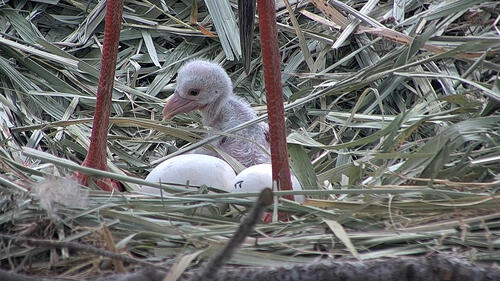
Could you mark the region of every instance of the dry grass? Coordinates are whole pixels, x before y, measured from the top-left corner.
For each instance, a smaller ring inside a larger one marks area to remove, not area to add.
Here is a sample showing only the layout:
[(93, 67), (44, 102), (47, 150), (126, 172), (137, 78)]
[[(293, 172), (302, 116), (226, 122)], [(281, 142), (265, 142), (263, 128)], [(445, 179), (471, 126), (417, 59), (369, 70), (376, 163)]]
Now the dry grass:
[[(392, 1), (350, 1), (346, 5), (336, 1), (289, 1), (291, 6), (277, 4), (290, 161), (310, 200), (302, 205), (285, 201), (278, 208), (295, 216), (293, 221), (258, 225), (254, 233), (230, 262), (232, 266), (263, 266), (311, 262), (319, 258), (354, 257), (360, 259), (446, 253), (473, 260), (500, 261), (500, 133), (500, 60), (499, 3), (492, 1), (406, 1), (404, 9), (394, 7)], [(224, 1), (204, 1), (223, 13), (210, 15), (203, 1), (193, 8), (190, 1), (126, 1), (108, 145), (109, 174), (79, 167), (88, 147), (102, 44), (104, 1), (50, 1), (30, 2), (10, 0), (0, 3), (0, 226), (4, 234), (86, 243), (98, 246), (114, 244), (102, 231), (109, 228), (118, 250), (146, 261), (168, 266), (178, 262), (177, 270), (189, 269), (205, 259), (232, 235), (250, 202), (247, 194), (206, 194), (206, 188), (195, 194), (180, 194), (159, 200), (132, 193), (154, 164), (165, 158), (206, 143), (198, 114), (192, 113), (161, 121), (162, 101), (172, 92), (177, 69), (190, 58), (202, 57), (217, 61), (227, 69), (235, 85), (235, 91), (262, 113), (260, 120), (265, 120), (265, 98), (257, 28), (249, 75), (244, 74), (242, 63), (229, 59), (241, 57), (236, 22), (217, 28), (223, 18), (235, 20), (235, 3), (223, 10)], [(80, 278), (105, 274), (113, 268), (95, 255), (70, 250), (12, 244), (5, 240), (0, 245), (0, 267), (30, 274), (69, 276)], [(76, 170), (118, 179), (132, 192), (110, 195), (91, 187), (87, 197), (84, 192), (66, 194), (69, 183), (62, 178)], [(40, 187), (50, 185), (63, 195), (58, 200), (34, 195)], [(229, 202), (234, 206), (231, 213), (220, 213), (216, 203)], [(87, 200), (87, 206), (63, 205), (77, 194), (76, 200)], [(213, 211), (200, 216), (199, 207)], [(41, 184), (47, 177), (53, 177), (49, 183)]]

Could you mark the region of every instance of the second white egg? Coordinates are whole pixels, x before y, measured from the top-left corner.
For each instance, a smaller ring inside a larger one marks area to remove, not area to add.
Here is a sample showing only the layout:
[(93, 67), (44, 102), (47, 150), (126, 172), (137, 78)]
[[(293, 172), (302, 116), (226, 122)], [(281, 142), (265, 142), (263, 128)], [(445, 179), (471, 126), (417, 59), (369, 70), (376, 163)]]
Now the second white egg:
[[(239, 193), (256, 193), (260, 191), (265, 188), (272, 188), (272, 168), (271, 164), (259, 164), (247, 168), (237, 175), (234, 179), (232, 183), (232, 192)], [(296, 177), (292, 173), (291, 177), (292, 183), (292, 190), (297, 191), (303, 190), (299, 182)], [(305, 202), (305, 197), (302, 195), (295, 195), (294, 197), (296, 202), (301, 203)]]

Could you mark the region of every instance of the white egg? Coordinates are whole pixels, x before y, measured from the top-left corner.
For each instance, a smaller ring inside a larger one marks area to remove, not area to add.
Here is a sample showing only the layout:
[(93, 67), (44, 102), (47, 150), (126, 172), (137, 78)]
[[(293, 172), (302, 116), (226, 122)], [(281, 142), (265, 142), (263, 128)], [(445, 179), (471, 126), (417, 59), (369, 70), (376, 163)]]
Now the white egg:
[[(259, 192), (263, 189), (267, 187), (272, 188), (272, 168), (271, 164), (259, 164), (247, 168), (242, 171), (234, 178), (232, 186), (232, 192), (238, 193), (242, 193)], [(292, 173), (291, 177), (292, 183), (292, 189), (296, 191), (303, 190), (299, 182), (296, 177)], [(299, 203), (303, 203), (305, 201), (305, 197), (302, 195), (294, 195), (295, 201)]]
[[(161, 163), (150, 172), (146, 178), (145, 181), (155, 182), (181, 184), (188, 184), (192, 186), (199, 186), (204, 185), (221, 189), (232, 192), (232, 183), (236, 175), (234, 171), (229, 164), (222, 160), (212, 156), (200, 154), (185, 154), (168, 159)], [(160, 195), (159, 189), (143, 185), (140, 192), (153, 195)]]

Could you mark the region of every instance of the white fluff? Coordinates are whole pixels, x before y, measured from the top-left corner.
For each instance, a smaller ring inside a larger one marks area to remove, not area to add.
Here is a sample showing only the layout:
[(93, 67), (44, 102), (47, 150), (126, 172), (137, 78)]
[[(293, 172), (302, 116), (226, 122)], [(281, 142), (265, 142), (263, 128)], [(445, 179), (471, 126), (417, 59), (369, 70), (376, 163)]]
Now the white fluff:
[[(233, 86), (230, 78), (224, 69), (218, 64), (202, 60), (195, 60), (187, 63), (178, 71), (176, 91), (180, 97), (190, 101), (194, 105), (200, 109), (203, 124), (216, 130), (222, 132), (229, 129), (256, 118), (257, 114), (250, 106), (247, 102), (237, 97), (233, 92)], [(270, 163), (271, 159), (267, 151), (270, 151), (268, 139), (268, 133), (269, 129), (267, 123), (260, 123), (248, 127), (235, 133), (239, 137), (224, 137), (210, 143), (233, 157), (246, 167), (263, 163)], [(201, 153), (219, 157), (217, 153), (203, 148), (195, 150), (195, 153)], [(189, 95), (190, 91), (194, 89), (198, 90), (199, 94), (194, 97)]]

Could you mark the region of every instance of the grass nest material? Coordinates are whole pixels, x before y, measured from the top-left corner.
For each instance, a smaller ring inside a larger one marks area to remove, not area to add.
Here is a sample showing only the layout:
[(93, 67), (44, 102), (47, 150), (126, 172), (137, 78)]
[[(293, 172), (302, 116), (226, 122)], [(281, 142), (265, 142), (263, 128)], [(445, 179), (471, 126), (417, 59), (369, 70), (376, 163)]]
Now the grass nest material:
[[(494, 262), (500, 260), (500, 34), (500, 3), (496, 1), (349, 1), (285, 1), (277, 4), (277, 11), (290, 162), (309, 199), (302, 205), (283, 200), (277, 207), (293, 216), (291, 221), (259, 224), (226, 266), (231, 267), (261, 267), (312, 263), (319, 259), (354, 258), (362, 260), (443, 253), (468, 260)], [(0, 2), (0, 200), (0, 268), (30, 275), (75, 278), (90, 278), (114, 272), (128, 272), (148, 264), (173, 268), (174, 275), (197, 267), (230, 238), (251, 203), (250, 194), (212, 194), (201, 188), (198, 192), (178, 194), (159, 199), (134, 193), (149, 170), (164, 158), (191, 149), (190, 144), (203, 145), (205, 132), (197, 113), (189, 113), (164, 122), (160, 116), (164, 100), (173, 92), (176, 71), (186, 60), (201, 57), (221, 63), (233, 80), (236, 93), (254, 106), (265, 120), (265, 95), (257, 27), (249, 74), (243, 71), (234, 1), (125, 1), (108, 145), (108, 177), (120, 180), (129, 192), (111, 194), (78, 185), (66, 177), (79, 170), (100, 177), (102, 172), (79, 167), (88, 148), (99, 68), (105, 1), (26, 1), (10, 0)], [(118, 263), (106, 255), (64, 245), (56, 246), (28, 243), (38, 238), (96, 247), (134, 258)], [(230, 211), (220, 210), (218, 203), (231, 203)], [(13, 237), (29, 239), (21, 243), (14, 242)]]

